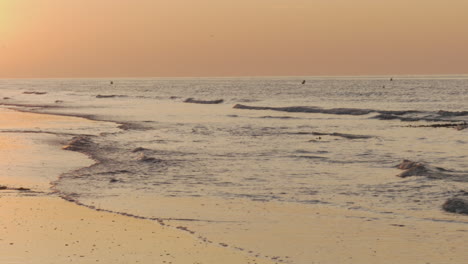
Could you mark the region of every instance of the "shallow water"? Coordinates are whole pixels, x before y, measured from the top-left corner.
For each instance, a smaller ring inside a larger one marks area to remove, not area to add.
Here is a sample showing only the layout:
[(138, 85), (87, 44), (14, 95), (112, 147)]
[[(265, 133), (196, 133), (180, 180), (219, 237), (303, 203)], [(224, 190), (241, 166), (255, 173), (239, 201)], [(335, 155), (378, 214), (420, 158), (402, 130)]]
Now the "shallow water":
[[(307, 205), (323, 204), (419, 220), (444, 220), (468, 223), (467, 219), (456, 217), (441, 211), (440, 206), (448, 198), (459, 195), (468, 190), (468, 129), (457, 130), (452, 127), (424, 127), (435, 124), (457, 124), (468, 121), (468, 76), (395, 76), (391, 82), (388, 77), (334, 78), (273, 78), (159, 79), (117, 79), (112, 86), (108, 80), (97, 79), (91, 80), (0, 80), (3, 105), (35, 112), (82, 116), (98, 120), (112, 121), (122, 125), (118, 131), (113, 126), (78, 127), (68, 124), (58, 124), (54, 133), (87, 135), (76, 150), (91, 155), (98, 163), (92, 166), (66, 173), (55, 183), (55, 187), (62, 195), (95, 207), (152, 218), (163, 215), (159, 204), (152, 206), (151, 202), (158, 197), (232, 199), (241, 199), (257, 202), (283, 202)], [(446, 169), (445, 173), (436, 179), (424, 175), (405, 178), (396, 177), (401, 171), (396, 168), (403, 158)], [(225, 100), (219, 104), (196, 104), (182, 102), (188, 98), (203, 100)], [(177, 215), (174, 208), (173, 215), (164, 213), (164, 217), (195, 217), (187, 211), (187, 215)], [(243, 104), (242, 108), (233, 108), (237, 104)]]

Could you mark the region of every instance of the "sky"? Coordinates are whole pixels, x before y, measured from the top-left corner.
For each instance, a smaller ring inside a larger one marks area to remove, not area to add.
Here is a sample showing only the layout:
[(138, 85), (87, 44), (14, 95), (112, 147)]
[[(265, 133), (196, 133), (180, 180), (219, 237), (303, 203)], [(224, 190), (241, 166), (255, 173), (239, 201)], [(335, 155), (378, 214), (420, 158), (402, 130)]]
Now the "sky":
[(276, 76), (438, 74), (468, 74), (468, 0), (234, 0), (0, 0), (0, 77), (7, 78), (144, 77)]

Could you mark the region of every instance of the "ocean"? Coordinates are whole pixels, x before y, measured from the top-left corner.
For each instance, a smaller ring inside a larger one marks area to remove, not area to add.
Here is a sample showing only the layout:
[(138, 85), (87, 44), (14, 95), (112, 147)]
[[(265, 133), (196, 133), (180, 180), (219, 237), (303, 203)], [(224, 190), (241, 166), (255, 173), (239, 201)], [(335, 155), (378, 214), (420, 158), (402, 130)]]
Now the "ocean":
[[(63, 140), (64, 150), (82, 153), (94, 161), (92, 165), (63, 173), (56, 179), (49, 179), (53, 193), (73, 202), (95, 209), (109, 211), (150, 220), (187, 222), (182, 229), (192, 232), (204, 240), (229, 245), (239, 249), (251, 249), (247, 239), (235, 238), (229, 221), (235, 221), (241, 226), (254, 226), (259, 223), (244, 223), (241, 202), (260, 206), (270, 203), (311, 208), (315, 206), (338, 207), (356, 211), (370, 212), (383, 218), (454, 223), (467, 226), (468, 218), (442, 211), (441, 205), (449, 198), (468, 195), (468, 128), (464, 129), (468, 120), (468, 76), (407, 76), (196, 78), (98, 79), (0, 79), (1, 107), (23, 111), (85, 118), (98, 121), (88, 126), (59, 125), (46, 129), (3, 128), (3, 133), (45, 133), (57, 135)], [(261, 209), (263, 226), (275, 226), (275, 218)], [(217, 234), (197, 222), (219, 222)], [(398, 167), (404, 159), (418, 165), (415, 170)], [(275, 259), (287, 262), (294, 257), (280, 251)], [(259, 246), (251, 254), (272, 255)]]

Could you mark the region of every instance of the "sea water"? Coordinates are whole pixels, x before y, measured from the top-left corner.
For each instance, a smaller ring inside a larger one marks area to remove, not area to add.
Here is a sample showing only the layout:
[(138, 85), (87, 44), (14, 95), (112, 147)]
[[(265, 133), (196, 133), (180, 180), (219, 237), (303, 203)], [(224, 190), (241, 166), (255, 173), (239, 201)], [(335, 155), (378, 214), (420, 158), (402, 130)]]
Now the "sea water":
[[(0, 80), (2, 106), (34, 112), (78, 116), (117, 124), (106, 131), (103, 127), (77, 131), (71, 126), (65, 130), (81, 137), (69, 138), (69, 150), (85, 153), (95, 160), (95, 165), (65, 173), (53, 182), (55, 190), (63, 197), (92, 207), (147, 218), (176, 217), (163, 211), (156, 198), (209, 198), (228, 201), (239, 199), (255, 202), (273, 202), (309, 205), (326, 205), (427, 220), (452, 220), (440, 208), (447, 198), (468, 195), (468, 131), (463, 124), (468, 121), (468, 76), (378, 76), (367, 77), (180, 78), (120, 79), (86, 79)], [(402, 171), (396, 167), (403, 159), (423, 163), (428, 172), (405, 178), (397, 177)], [(181, 213), (182, 218), (204, 218)], [(183, 102), (192, 97), (196, 103)], [(457, 221), (468, 224), (467, 219)]]

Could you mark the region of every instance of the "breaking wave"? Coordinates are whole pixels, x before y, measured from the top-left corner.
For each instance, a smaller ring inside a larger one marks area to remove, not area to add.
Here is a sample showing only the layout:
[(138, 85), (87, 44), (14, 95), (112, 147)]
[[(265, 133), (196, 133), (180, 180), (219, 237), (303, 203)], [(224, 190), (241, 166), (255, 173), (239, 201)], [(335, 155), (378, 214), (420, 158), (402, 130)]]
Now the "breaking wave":
[(187, 103), (204, 104), (220, 104), (224, 102), (224, 100), (223, 99), (211, 100), (199, 100), (192, 98), (188, 98), (183, 102)]
[(442, 179), (454, 181), (464, 182), (468, 182), (468, 172), (464, 172), (446, 169), (444, 168), (432, 166), (423, 162), (417, 162), (409, 160), (404, 160), (396, 167), (399, 169), (404, 171), (396, 176), (403, 178), (415, 176), (423, 176), (429, 179)]
[(442, 110), (433, 112), (429, 111), (405, 110), (398, 111), (369, 109), (351, 108), (324, 108), (312, 106), (301, 106), (279, 107), (251, 106), (241, 104), (237, 104), (232, 107), (236, 109), (255, 110), (268, 110), (285, 112), (296, 113), (314, 113), (338, 115), (350, 115), (355, 116), (366, 115), (374, 113), (378, 115), (373, 116), (374, 119), (387, 120), (416, 121), (447, 121), (462, 122), (467, 119), (460, 119), (468, 116), (468, 111), (444, 111)]

